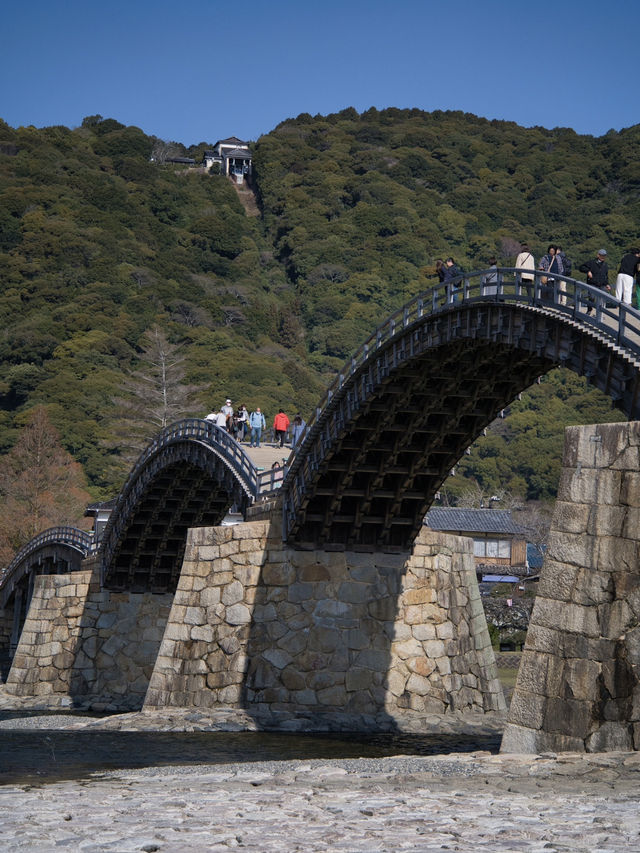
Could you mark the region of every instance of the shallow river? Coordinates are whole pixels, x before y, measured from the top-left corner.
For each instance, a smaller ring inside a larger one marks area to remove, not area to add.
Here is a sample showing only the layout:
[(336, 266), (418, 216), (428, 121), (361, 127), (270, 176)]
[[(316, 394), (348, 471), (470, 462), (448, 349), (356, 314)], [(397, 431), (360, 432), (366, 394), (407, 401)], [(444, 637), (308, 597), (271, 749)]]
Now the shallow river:
[(498, 752), (501, 735), (474, 736), (455, 735), (364, 734), (360, 733), (336, 734), (316, 733), (312, 734), (255, 732), (136, 732), (82, 730), (70, 731), (39, 729), (6, 729), (0, 732), (0, 783), (38, 784), (65, 779), (80, 779), (95, 771), (158, 766), (196, 764), (214, 764), (301, 759), (367, 758), (400, 755), (425, 755), (482, 750)]

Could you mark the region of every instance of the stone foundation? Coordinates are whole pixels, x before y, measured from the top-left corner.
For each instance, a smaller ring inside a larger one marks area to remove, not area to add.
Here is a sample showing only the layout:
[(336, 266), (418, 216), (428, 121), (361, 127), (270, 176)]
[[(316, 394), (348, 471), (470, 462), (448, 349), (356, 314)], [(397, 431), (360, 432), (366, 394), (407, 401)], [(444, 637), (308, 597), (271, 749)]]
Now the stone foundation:
[(454, 711), (485, 711), (505, 708), (478, 590), (471, 541), (423, 529), (411, 554), (360, 553), (331, 551), (298, 551), (282, 546), (279, 515), (275, 511), (270, 519), (231, 526), (190, 530), (180, 581), (144, 707), (241, 707), (263, 722), (289, 717), (306, 718), (310, 727), (371, 727), (393, 729), (399, 717)]
[(547, 553), (502, 745), (502, 752), (534, 752), (567, 750), (592, 751), (640, 749), (640, 422), (567, 428), (563, 468)]
[(115, 594), (100, 589), (98, 566), (63, 575), (44, 575), (37, 577), (29, 610), (5, 688), (7, 694), (39, 700), (49, 706), (88, 706), (118, 710), (141, 709), (169, 613), (172, 596), (137, 595), (126, 593)]

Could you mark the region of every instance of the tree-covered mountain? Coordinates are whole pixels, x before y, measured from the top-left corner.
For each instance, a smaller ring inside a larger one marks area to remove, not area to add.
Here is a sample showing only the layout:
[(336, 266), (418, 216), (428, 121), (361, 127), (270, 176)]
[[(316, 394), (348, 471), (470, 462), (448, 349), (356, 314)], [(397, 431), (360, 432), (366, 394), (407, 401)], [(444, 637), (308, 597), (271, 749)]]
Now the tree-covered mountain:
[[(565, 129), (526, 128), (464, 114), (392, 109), (362, 113), (349, 109), (327, 117), (304, 115), (286, 121), (254, 143), (254, 183), (261, 216), (247, 216), (230, 181), (201, 169), (149, 162), (160, 141), (114, 120), (91, 116), (79, 128), (12, 128), (0, 121), (0, 453), (10, 450), (34, 405), (43, 403), (66, 448), (83, 467), (95, 497), (111, 496), (126, 472), (116, 444), (119, 401), (143, 363), (145, 334), (156, 328), (182, 353), (185, 383), (205, 388), (191, 414), (203, 415), (227, 397), (273, 414), (279, 406), (308, 415), (336, 369), (387, 314), (433, 281), (435, 259), (452, 254), (467, 270), (485, 267), (491, 254), (510, 264), (521, 239), (529, 242), (538, 258), (550, 241), (559, 241), (576, 263), (605, 245), (614, 266), (635, 235), (640, 212), (640, 125), (596, 139)], [(502, 484), (531, 497), (549, 497), (556, 487), (562, 424), (615, 419), (606, 400), (575, 377), (558, 374), (530, 391), (459, 466), (458, 473), (478, 478), (488, 490)], [(199, 161), (209, 143), (187, 148), (174, 143), (172, 148)]]
[(307, 366), (295, 298), (280, 263), (274, 260), (258, 219), (247, 218), (230, 181), (195, 170), (178, 170), (148, 162), (154, 139), (112, 120), (87, 121), (79, 128), (13, 129), (0, 124), (0, 320), (0, 447), (6, 450), (14, 441), (29, 406), (44, 403), (68, 450), (83, 466), (96, 495), (112, 494), (124, 474), (116, 450), (107, 451), (124, 374), (136, 370), (145, 332), (158, 325), (172, 342), (184, 344), (186, 381), (209, 388), (193, 414), (204, 414), (227, 397), (272, 411), (275, 404), (309, 409), (317, 400), (325, 382)]
[(311, 352), (343, 360), (351, 353), (353, 340), (363, 338), (382, 316), (427, 285), (436, 259), (453, 255), (465, 270), (485, 269), (492, 255), (505, 265), (513, 261), (521, 241), (527, 241), (538, 259), (550, 242), (559, 242), (574, 260), (591, 258), (602, 245), (609, 250), (615, 262), (636, 236), (640, 212), (640, 125), (596, 140), (567, 129), (525, 129), (513, 123), (483, 120), (468, 114), (389, 109), (358, 114), (352, 108), (326, 117), (303, 115), (285, 122), (259, 140), (255, 154), (255, 168), (267, 232), (299, 297)]

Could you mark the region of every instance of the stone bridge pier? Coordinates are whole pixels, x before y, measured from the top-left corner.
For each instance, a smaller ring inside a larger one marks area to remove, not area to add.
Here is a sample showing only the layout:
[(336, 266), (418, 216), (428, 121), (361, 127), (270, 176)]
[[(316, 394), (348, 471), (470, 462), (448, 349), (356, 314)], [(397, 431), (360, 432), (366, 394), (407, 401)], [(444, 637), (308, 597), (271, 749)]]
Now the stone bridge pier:
[(401, 720), (431, 712), (496, 710), (505, 708), (477, 586), (470, 542), (425, 529), (409, 553), (332, 550), (296, 550), (282, 545), (280, 511), (277, 506), (267, 518), (229, 527), (205, 528), (190, 531), (180, 580), (145, 701), (145, 708), (230, 706), (244, 709), (262, 722), (310, 727), (394, 729)]
[(250, 714), (262, 725), (317, 729), (393, 730), (430, 713), (502, 710), (505, 706), (478, 590), (471, 541), (423, 528), (411, 552), (319, 550), (297, 550), (283, 545), (280, 502), (274, 500), (260, 518), (235, 525), (190, 529), (176, 594), (113, 592), (100, 587), (98, 565), (86, 560), (82, 571), (37, 578), (32, 602), (5, 690), (49, 706), (69, 704), (127, 710), (138, 708), (238, 708)]
[(502, 745), (503, 752), (640, 750), (640, 422), (567, 428), (563, 467), (547, 553)]
[(51, 708), (75, 706), (127, 711), (141, 708), (171, 607), (172, 595), (114, 593), (100, 587), (100, 563), (95, 557), (86, 559), (81, 570), (59, 575), (41, 575), (35, 578), (33, 593), (26, 619), (4, 689), (7, 694), (32, 700), (37, 707)]

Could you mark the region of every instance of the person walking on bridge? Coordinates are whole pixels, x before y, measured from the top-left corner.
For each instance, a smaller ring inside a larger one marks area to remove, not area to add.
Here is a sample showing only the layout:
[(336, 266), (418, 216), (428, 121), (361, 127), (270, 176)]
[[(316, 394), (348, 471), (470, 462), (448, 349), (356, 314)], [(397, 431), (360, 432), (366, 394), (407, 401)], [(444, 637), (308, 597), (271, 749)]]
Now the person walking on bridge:
[(299, 443), (306, 428), (306, 423), (299, 412), (294, 419), (292, 427), (292, 437), (291, 444), (293, 448)]
[(260, 447), (260, 442), (262, 431), (266, 426), (265, 418), (259, 407), (254, 411), (252, 412), (249, 418), (249, 423), (251, 430), (250, 447)]
[(273, 427), (274, 427), (276, 443), (278, 442), (281, 449), (284, 445), (284, 441), (290, 422), (288, 416), (285, 414), (283, 409), (280, 409), (278, 413), (275, 417)]
[(237, 439), (239, 442), (243, 442), (247, 436), (249, 414), (244, 404), (242, 404), (236, 412), (237, 434)]
[(233, 431), (233, 417), (234, 411), (230, 399), (226, 399), (225, 404), (221, 407), (220, 412), (224, 415), (226, 420), (225, 425), (226, 430), (230, 433)]
[(630, 248), (626, 254), (622, 257), (616, 280), (616, 298), (627, 304), (631, 304), (634, 279), (640, 265), (640, 249), (636, 248)]
[[(517, 282), (525, 287), (527, 296), (532, 297), (533, 288), (535, 265), (534, 257), (530, 251), (528, 245), (524, 243), (521, 246), (521, 251), (518, 255), (515, 262), (515, 267), (519, 270), (523, 271), (516, 274)], [(517, 292), (521, 293), (521, 289)]]

